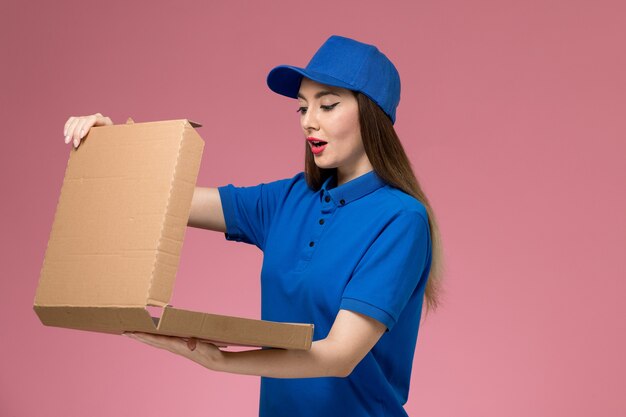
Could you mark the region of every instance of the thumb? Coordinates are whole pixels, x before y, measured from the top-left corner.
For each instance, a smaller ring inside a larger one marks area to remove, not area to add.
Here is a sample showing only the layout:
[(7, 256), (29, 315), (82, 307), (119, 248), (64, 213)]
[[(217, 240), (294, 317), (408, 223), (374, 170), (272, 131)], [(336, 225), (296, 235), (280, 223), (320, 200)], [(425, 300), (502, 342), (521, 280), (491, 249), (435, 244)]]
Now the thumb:
[(195, 350), (197, 345), (197, 341), (196, 339), (192, 337), (187, 340), (187, 347), (192, 351), (194, 351)]

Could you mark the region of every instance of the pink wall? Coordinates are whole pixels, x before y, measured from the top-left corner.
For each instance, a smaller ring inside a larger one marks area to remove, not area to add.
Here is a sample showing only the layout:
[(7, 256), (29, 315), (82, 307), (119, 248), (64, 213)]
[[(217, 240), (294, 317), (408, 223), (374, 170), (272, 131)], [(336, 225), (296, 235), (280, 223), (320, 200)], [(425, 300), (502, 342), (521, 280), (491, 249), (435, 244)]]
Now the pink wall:
[[(62, 127), (68, 116), (101, 112), (122, 123), (129, 116), (138, 121), (187, 118), (204, 123), (200, 132), (206, 142), (199, 185), (249, 184), (290, 176), (301, 169), (301, 140), (295, 102), (269, 92), (264, 81), (269, 68), (282, 63), (304, 65), (329, 34), (340, 34), (378, 45), (398, 66), (404, 86), (396, 125), (424, 188), (438, 213), (447, 255), (447, 294), (443, 307), (423, 324), (416, 355), (408, 410), (411, 416), (626, 416), (624, 389), (626, 338), (624, 296), (626, 292), (626, 116), (625, 6), (620, 1), (405, 1), (390, 7), (378, 2), (320, 0), (315, 2), (177, 2), (169, 7), (151, 2), (4, 2), (0, 3), (2, 168), (1, 281), (0, 416), (216, 415), (255, 416), (258, 404), (258, 378), (214, 373), (173, 355), (121, 337), (42, 327), (31, 308), (69, 151), (63, 142)], [(188, 229), (173, 305), (186, 308), (252, 317), (259, 317), (258, 274), (262, 255), (253, 247), (224, 241), (223, 235)]]

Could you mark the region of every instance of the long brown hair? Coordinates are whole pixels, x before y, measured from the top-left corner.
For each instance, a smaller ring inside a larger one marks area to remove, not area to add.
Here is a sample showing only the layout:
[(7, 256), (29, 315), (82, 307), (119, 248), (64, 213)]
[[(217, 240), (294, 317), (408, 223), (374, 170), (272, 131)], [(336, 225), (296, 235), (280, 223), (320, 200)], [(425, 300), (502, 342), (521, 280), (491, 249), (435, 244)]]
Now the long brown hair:
[[(399, 189), (420, 201), (426, 207), (432, 244), (432, 254), (431, 267), (425, 290), (426, 311), (435, 310), (440, 303), (441, 290), (441, 282), (443, 274), (443, 253), (439, 231), (433, 210), (414, 173), (411, 164), (397, 135), (390, 118), (383, 112), (381, 108), (365, 95), (351, 90), (358, 101), (360, 130), (365, 152), (376, 174), (390, 186)], [(305, 172), (308, 185), (314, 190), (318, 190), (326, 179), (336, 173), (336, 168), (330, 169), (322, 169), (315, 164), (313, 155), (308, 144), (305, 152)]]

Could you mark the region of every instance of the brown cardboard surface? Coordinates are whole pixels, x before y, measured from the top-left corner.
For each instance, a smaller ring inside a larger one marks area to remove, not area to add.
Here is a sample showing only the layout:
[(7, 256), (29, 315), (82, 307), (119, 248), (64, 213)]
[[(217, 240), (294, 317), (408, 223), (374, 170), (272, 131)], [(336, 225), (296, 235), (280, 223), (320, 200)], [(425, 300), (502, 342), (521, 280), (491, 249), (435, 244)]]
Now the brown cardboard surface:
[[(258, 346), (308, 350), (312, 342), (313, 325), (280, 323), (188, 311), (169, 307), (202, 154), (204, 142), (195, 129), (199, 124), (184, 119), (136, 124), (131, 120), (125, 125), (93, 127), (78, 149), (71, 150), (35, 297), (34, 309), (44, 325), (119, 334), (125, 331), (138, 331), (215, 341), (222, 345)], [(164, 307), (161, 319), (151, 318), (146, 306)]]

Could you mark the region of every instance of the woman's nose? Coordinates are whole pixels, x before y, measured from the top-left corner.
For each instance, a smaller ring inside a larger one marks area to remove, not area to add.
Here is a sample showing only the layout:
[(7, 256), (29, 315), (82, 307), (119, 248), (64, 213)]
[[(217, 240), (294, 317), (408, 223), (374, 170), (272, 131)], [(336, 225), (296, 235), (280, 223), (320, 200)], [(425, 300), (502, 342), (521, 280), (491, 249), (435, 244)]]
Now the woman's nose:
[(315, 111), (309, 108), (307, 112), (303, 115), (302, 120), (301, 119), (303, 129), (308, 131), (309, 130), (318, 130), (319, 128), (319, 124), (317, 119), (317, 115)]

